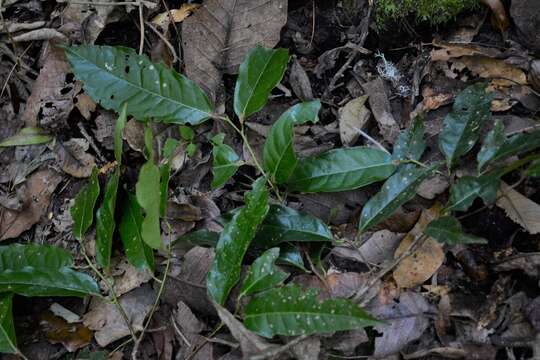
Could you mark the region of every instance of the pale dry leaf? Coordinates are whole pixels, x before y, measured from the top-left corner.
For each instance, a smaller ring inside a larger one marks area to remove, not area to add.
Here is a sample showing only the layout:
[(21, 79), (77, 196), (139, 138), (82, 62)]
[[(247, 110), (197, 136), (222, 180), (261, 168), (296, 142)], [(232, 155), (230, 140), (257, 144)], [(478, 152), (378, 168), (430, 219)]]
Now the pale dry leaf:
[(183, 21), (195, 11), (195, 10), (201, 6), (198, 4), (193, 4), (183, 3), (179, 9), (171, 9), (155, 16), (151, 21), (155, 25), (160, 27), (165, 30), (171, 21), (175, 22), (173, 23), (178, 23)]
[(434, 176), (423, 181), (420, 185), (417, 190), (418, 195), (426, 199), (433, 200), (438, 195), (442, 193), (449, 187), (449, 183), (446, 177), (440, 174), (435, 174)]
[(95, 165), (95, 157), (86, 152), (89, 148), (89, 144), (87, 140), (83, 138), (73, 138), (63, 143), (61, 142), (57, 142), (56, 153), (58, 163), (64, 172), (72, 176), (79, 178), (85, 178), (90, 176)]
[(381, 134), (386, 141), (393, 144), (400, 131), (399, 126), (392, 114), (390, 103), (386, 92), (384, 83), (381, 77), (378, 78), (362, 85), (369, 98), (370, 107), (376, 121), (380, 130)]
[(306, 360), (319, 359), (321, 350), (321, 341), (320, 337), (316, 336), (310, 336), (304, 340), (299, 343), (294, 345), (291, 349), (291, 353), (293, 354), (295, 359), (300, 360)]
[(144, 134), (144, 124), (141, 122), (134, 119), (127, 120), (124, 130), (123, 137), (127, 142), (130, 147), (134, 150), (142, 153), (145, 147)]
[(289, 83), (294, 93), (300, 100), (304, 101), (308, 101), (314, 98), (311, 84), (308, 76), (305, 70), (299, 62), (297, 58), (293, 56), (293, 59), (291, 63), (291, 67), (289, 75)]
[(108, 150), (112, 150), (114, 145), (114, 140), (113, 138), (115, 125), (117, 116), (111, 111), (104, 110), (100, 110), (98, 115), (95, 120), (96, 128), (93, 132), (97, 140)]
[(502, 182), (498, 193), (498, 197), (496, 204), (505, 211), (507, 216), (515, 222), (522, 226), (525, 230), (531, 234), (536, 234), (540, 233), (540, 205), (530, 200), (526, 197), (515, 190), (504, 182)]
[(75, 105), (80, 112), (83, 117), (87, 120), (89, 120), (92, 114), (96, 109), (96, 104), (87, 94), (83, 93), (80, 94), (75, 97), (77, 101)]
[(62, 318), (68, 323), (76, 323), (81, 321), (81, 318), (70, 310), (59, 304), (55, 302), (50, 306), (49, 310), (55, 315)]
[[(93, 0), (82, 3), (78, 3), (68, 2), (68, 4), (62, 13), (62, 19), (64, 23), (73, 25), (80, 32), (80, 39), (76, 39), (84, 43), (93, 44), (107, 24), (115, 7), (116, 6), (93, 6), (92, 4)], [(113, 0), (100, 0), (101, 3), (106, 2), (113, 3)]]
[(469, 69), (473, 74), (486, 79), (493, 79), (492, 81), (495, 85), (504, 86), (511, 86), (516, 84), (527, 85), (527, 77), (523, 70), (520, 69), (507, 63), (501, 59), (496, 59), (484, 56), (465, 56), (454, 62), (455, 66), (458, 62), (463, 64), (463, 66)]
[(432, 61), (447, 61), (454, 58), (459, 58), (465, 56), (486, 56), (492, 58), (501, 57), (501, 51), (500, 51), (493, 47), (488, 47), (472, 44), (454, 43), (442, 42), (434, 40), (432, 44), (438, 48), (431, 51), (431, 57)]
[[(123, 318), (116, 305), (105, 299), (94, 297), (90, 304), (90, 311), (84, 316), (83, 321), (84, 325), (95, 332), (94, 336), (99, 346), (103, 347), (130, 334), (129, 330)], [(124, 309), (133, 329), (140, 332), (143, 328), (143, 322), (146, 316), (151, 309), (155, 298), (155, 293), (150, 285), (145, 284), (118, 298), (120, 303)]]
[(365, 106), (368, 96), (364, 95), (350, 101), (341, 108), (339, 110), (339, 127), (341, 140), (344, 146), (351, 146), (357, 141), (360, 136), (358, 129), (363, 130), (371, 115), (371, 113)]
[(50, 169), (43, 169), (32, 174), (28, 179), (25, 185), (24, 200), (22, 210), (18, 211), (4, 209), (0, 221), (0, 241), (18, 236), (23, 232), (31, 228), (36, 223), (46, 214), (53, 192), (62, 179), (61, 175)]
[(114, 259), (111, 274), (114, 280), (114, 289), (117, 296), (120, 296), (138, 287), (152, 279), (152, 275), (148, 269), (141, 271), (136, 268), (128, 262), (126, 258), (117, 258), (119, 259)]
[(391, 260), (395, 251), (404, 235), (402, 234), (392, 232), (385, 229), (373, 233), (368, 240), (363, 243), (358, 249), (358, 253), (360, 261), (369, 264), (379, 264), (387, 260)]
[(202, 332), (205, 328), (205, 324), (196, 317), (191, 310), (183, 301), (179, 301), (177, 305), (177, 309), (174, 313), (174, 319), (181, 328), (186, 332), (192, 334), (198, 334)]
[[(442, 244), (428, 237), (419, 248), (417, 248), (411, 255), (404, 258), (393, 271), (393, 277), (399, 287), (406, 288), (411, 288), (421, 284), (427, 280), (437, 271), (444, 261), (445, 257)], [(441, 205), (436, 203), (432, 208), (424, 210), (415, 226), (403, 239), (395, 252), (394, 257), (397, 258), (404, 253), (418, 236), (422, 236), (424, 230), (431, 221), (439, 216)]]
[(280, 31), (287, 21), (287, 0), (238, 0), (234, 1), (218, 0), (207, 0), (195, 13), (183, 22), (183, 31), (182, 35), (186, 69), (186, 75), (204, 89), (218, 106), (222, 102), (223, 92), (222, 73), (234, 74), (250, 49), (258, 44), (267, 47), (274, 47), (280, 39)]

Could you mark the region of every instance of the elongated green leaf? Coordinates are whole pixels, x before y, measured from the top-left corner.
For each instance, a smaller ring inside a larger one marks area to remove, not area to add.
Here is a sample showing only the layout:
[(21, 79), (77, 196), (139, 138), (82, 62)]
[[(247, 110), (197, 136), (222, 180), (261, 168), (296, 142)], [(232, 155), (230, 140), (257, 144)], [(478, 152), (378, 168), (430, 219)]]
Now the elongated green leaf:
[(18, 353), (14, 326), (13, 322), (12, 309), (12, 299), (13, 295), (10, 293), (0, 294), (0, 353)]
[(117, 194), (120, 177), (120, 168), (116, 168), (106, 185), (102, 204), (96, 214), (96, 260), (99, 265), (104, 268), (108, 268), (110, 264), (110, 260), (112, 252), (112, 246), (114, 230), (116, 225), (114, 216), (115, 212)]
[(174, 246), (185, 247), (186, 245), (191, 247), (195, 246), (212, 247), (216, 247), (219, 240), (220, 234), (216, 232), (211, 231), (204, 229), (202, 229), (183, 235), (174, 241)]
[(127, 119), (127, 103), (124, 103), (121, 109), (119, 116), (115, 126), (114, 137), (114, 148), (115, 158), (119, 167), (122, 162), (123, 140), (123, 132)]
[(147, 269), (154, 270), (154, 258), (152, 249), (144, 242), (141, 231), (141, 228), (144, 218), (142, 214), (142, 210), (137, 201), (136, 197), (132, 194), (129, 193), (123, 206), (123, 212), (121, 221), (119, 227), (120, 236), (124, 246), (125, 252), (129, 262), (139, 270)]
[(239, 298), (247, 295), (251, 295), (272, 288), (281, 284), (281, 283), (290, 275), (275, 266), (275, 260), (279, 257), (280, 249), (278, 248), (273, 248), (266, 251), (254, 261), (249, 270), (239, 294)]
[(99, 288), (93, 278), (83, 273), (77, 272), (71, 269), (73, 262), (71, 255), (66, 251), (60, 248), (44, 245), (16, 245), (0, 246), (0, 292), (10, 291), (27, 296), (84, 296), (88, 294), (99, 294)]
[(246, 205), (237, 213), (233, 217), (231, 221), (226, 225), (221, 234), (216, 249), (216, 254), (212, 267), (207, 276), (207, 287), (210, 297), (219, 304), (224, 304), (230, 291), (238, 281), (240, 277), (241, 266), (243, 258), (255, 234), (260, 223), (262, 222), (268, 211), (268, 191), (265, 186), (266, 178), (259, 178), (253, 185), (253, 189), (245, 195), (245, 201)]
[(537, 159), (530, 164), (526, 172), (528, 176), (535, 177), (540, 177), (540, 159)]
[(265, 105), (272, 90), (281, 80), (286, 69), (289, 58), (287, 49), (270, 49), (259, 46), (257, 46), (250, 51), (241, 65), (240, 65), (238, 78), (235, 89), (234, 100), (234, 109), (241, 122), (252, 114), (260, 110)]
[(477, 83), (468, 87), (459, 94), (456, 98), (451, 112), (445, 117), (443, 129), (439, 137), (439, 146), (442, 152), (445, 155), (449, 168), (462, 156), (469, 152), (475, 144), (480, 136), (481, 130), (491, 116), (490, 107), (492, 96), (485, 93), (486, 84)]
[(387, 218), (402, 205), (409, 201), (416, 195), (416, 191), (421, 182), (430, 176), (439, 165), (437, 164), (429, 168), (420, 168), (411, 164), (401, 166), (397, 173), (393, 175), (385, 182), (380, 191), (369, 200), (363, 208), (360, 218), (359, 228), (361, 233)]
[(400, 134), (394, 146), (392, 156), (394, 160), (419, 160), (424, 152), (426, 147), (426, 144), (423, 138), (424, 136), (424, 132), (423, 117), (417, 116), (410, 127), (405, 131)]
[(212, 169), (214, 178), (211, 185), (213, 189), (219, 188), (227, 182), (227, 180), (235, 174), (240, 165), (239, 163), (240, 159), (239, 157), (231, 147), (223, 143), (225, 134), (221, 133), (212, 138), (213, 148), (213, 165)]
[(94, 209), (100, 190), (98, 178), (98, 172), (97, 168), (94, 168), (88, 182), (79, 192), (75, 198), (74, 203), (70, 210), (70, 213), (74, 223), (73, 226), (73, 234), (76, 239), (81, 240), (93, 222), (93, 215)]
[(354, 147), (331, 150), (315, 157), (306, 158), (299, 162), (291, 176), (287, 182), (289, 189), (304, 192), (332, 192), (356, 189), (387, 178), (395, 171), (396, 167), (392, 160), (391, 155), (381, 150), (367, 147)]
[(141, 234), (144, 242), (154, 249), (159, 249), (162, 245), (160, 234), (160, 191), (160, 173), (159, 169), (150, 158), (141, 168), (136, 186), (136, 197), (138, 202), (145, 212), (145, 216), (141, 226)]
[(161, 164), (160, 169), (160, 214), (162, 217), (166, 214), (168, 199), (168, 191), (172, 158), (173, 158), (174, 152), (179, 143), (176, 139), (168, 138), (165, 143), (163, 151), (163, 157), (164, 162)]
[(498, 147), (495, 153), (491, 159), (490, 158), (490, 163), (498, 162), (513, 156), (521, 155), (536, 149), (540, 147), (540, 131), (533, 131), (535, 132), (517, 134), (506, 139), (503, 144)]
[(303, 242), (331, 242), (333, 238), (332, 234), (328, 227), (320, 220), (308, 214), (302, 213), (288, 207), (277, 205), (271, 205), (268, 212), (253, 241), (253, 245), (257, 247), (267, 249), (275, 246), (280, 243), (287, 242), (294, 242), (298, 241)]
[(52, 136), (45, 133), (42, 129), (33, 127), (28, 127), (22, 129), (15, 135), (5, 139), (0, 142), (0, 147), (7, 147), (14, 146), (29, 145), (40, 144), (50, 142), (53, 138)]
[(317, 292), (314, 288), (303, 293), (301, 288), (295, 284), (283, 287), (271, 289), (255, 297), (246, 307), (245, 312), (244, 323), (247, 328), (262, 336), (270, 338), (276, 335), (296, 336), (356, 329), (368, 326), (377, 325), (379, 322), (351, 301), (344, 299), (329, 299), (322, 303), (317, 300)]
[(272, 125), (265, 144), (263, 152), (263, 164), (270, 177), (278, 184), (282, 184), (286, 182), (295, 168), (298, 161), (294, 149), (294, 133), (293, 129), (294, 125), (302, 124), (309, 121), (314, 122), (318, 121), (318, 113), (320, 109), (320, 100), (314, 100), (316, 101), (306, 102), (295, 105), (281, 115), (279, 119)]
[(295, 267), (303, 271), (307, 272), (302, 255), (297, 247), (289, 243), (285, 243), (280, 245), (280, 253), (278, 258), (275, 263), (279, 264), (286, 265)]
[(479, 177), (463, 176), (450, 188), (450, 196), (447, 209), (453, 211), (467, 211), (477, 197), (481, 197), (487, 205), (496, 200), (496, 194), (498, 189), (500, 176), (497, 174), (487, 174)]
[(478, 167), (479, 172), (489, 161), (491, 161), (497, 152), (501, 145), (505, 142), (504, 125), (502, 121), (498, 119), (495, 123), (494, 127), (488, 134), (480, 150), (477, 155)]
[(152, 64), (146, 56), (137, 54), (132, 48), (88, 45), (65, 47), (66, 57), (71, 64), (76, 78), (82, 82), (86, 93), (105, 108), (120, 112), (124, 103), (129, 103), (127, 112), (139, 120), (151, 119), (161, 122), (185, 124), (185, 123), (198, 124), (212, 117), (212, 107), (207, 97), (199, 87), (182, 75), (166, 67), (162, 64)]
[(460, 244), (483, 244), (488, 242), (485, 239), (463, 233), (461, 224), (456, 218), (449, 216), (445, 216), (440, 218), (436, 219), (429, 223), (424, 232), (427, 235), (442, 243), (453, 245)]

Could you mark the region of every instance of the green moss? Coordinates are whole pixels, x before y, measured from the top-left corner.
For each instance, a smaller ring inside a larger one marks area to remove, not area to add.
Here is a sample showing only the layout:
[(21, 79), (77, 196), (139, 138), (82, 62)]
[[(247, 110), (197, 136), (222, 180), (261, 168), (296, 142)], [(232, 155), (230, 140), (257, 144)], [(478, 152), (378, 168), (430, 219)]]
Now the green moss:
[(388, 21), (397, 21), (404, 17), (414, 14), (417, 22), (426, 22), (432, 25), (437, 25), (442, 24), (454, 19), (460, 13), (466, 10), (471, 10), (479, 6), (479, 0), (378, 0), (376, 3), (376, 20), (379, 28), (384, 28)]

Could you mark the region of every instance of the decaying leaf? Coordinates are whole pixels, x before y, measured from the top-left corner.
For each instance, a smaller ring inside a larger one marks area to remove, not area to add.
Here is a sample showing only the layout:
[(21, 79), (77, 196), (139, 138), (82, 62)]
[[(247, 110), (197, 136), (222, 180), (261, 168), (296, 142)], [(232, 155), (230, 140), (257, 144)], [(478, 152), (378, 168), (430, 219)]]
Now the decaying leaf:
[(275, 46), (279, 40), (281, 28), (285, 25), (287, 18), (287, 0), (244, 0), (234, 1), (208, 0), (190, 17), (183, 22), (183, 46), (187, 76), (201, 86), (218, 105), (221, 101), (217, 98), (222, 95), (222, 74), (232, 74), (236, 73), (240, 64), (249, 50), (257, 44), (269, 47)]
[(392, 144), (399, 134), (399, 126), (392, 114), (390, 105), (383, 80), (379, 77), (376, 80), (363, 84), (364, 89), (369, 97), (369, 102), (371, 110), (372, 111), (381, 133), (384, 139)]
[(540, 233), (540, 205), (532, 201), (502, 181), (501, 183), (496, 204), (505, 211), (508, 217), (509, 217), (515, 222), (521, 225), (525, 230), (531, 234), (536, 234)]
[(113, 260), (111, 274), (114, 279), (114, 289), (117, 296), (120, 296), (138, 287), (152, 279), (152, 275), (148, 269), (139, 270), (129, 263), (125, 258)]
[(66, 320), (47, 311), (40, 316), (40, 325), (45, 332), (48, 340), (54, 344), (61, 343), (69, 352), (73, 352), (86, 346), (91, 342), (92, 336), (92, 332), (85, 326), (79, 323), (69, 324)]
[(181, 5), (179, 9), (171, 9), (155, 16), (151, 21), (154, 24), (164, 29), (166, 29), (168, 25), (171, 21), (175, 23), (181, 22), (193, 13), (196, 9), (200, 7), (200, 4), (192, 4), (186, 3)]
[(507, 63), (501, 59), (496, 59), (484, 56), (466, 56), (454, 62), (454, 66), (459, 67), (466, 67), (474, 74), (483, 78), (489, 79), (493, 79), (493, 84), (501, 86), (509, 86), (517, 84), (523, 85), (527, 84), (527, 78), (524, 72), (520, 69)]
[[(62, 12), (62, 21), (76, 28), (81, 35), (80, 42), (92, 44), (97, 38), (106, 25), (115, 7), (113, 6), (93, 6), (92, 2), (86, 3), (75, 3), (69, 2), (65, 9)], [(104, 3), (112, 3), (112, 0), (105, 0)], [(144, 5), (148, 6), (149, 1)]]
[[(409, 256), (403, 259), (395, 269), (392, 275), (399, 287), (410, 288), (421, 284), (431, 277), (437, 271), (444, 261), (445, 255), (441, 244), (431, 238), (427, 238), (422, 245), (418, 248)], [(422, 236), (423, 231), (429, 223), (439, 215), (441, 205), (437, 204), (430, 209), (424, 210), (414, 228), (405, 236), (396, 250), (395, 255), (396, 258), (406, 251), (411, 244), (418, 236)]]
[(32, 174), (28, 179), (26, 183), (26, 188), (23, 207), (21, 211), (16, 211), (8, 209), (3, 209), (0, 225), (0, 241), (18, 236), (23, 232), (27, 230), (44, 216), (48, 208), (51, 196), (55, 189), (62, 179), (61, 175), (54, 171), (49, 169), (43, 169)]
[(343, 108), (339, 109), (339, 121), (340, 137), (344, 146), (351, 146), (357, 141), (360, 135), (358, 129), (363, 130), (370, 117), (371, 113), (365, 106), (368, 96), (364, 95), (348, 102)]
[(65, 142), (57, 142), (56, 152), (58, 163), (65, 172), (70, 175), (79, 178), (85, 178), (90, 176), (95, 165), (95, 161), (94, 157), (86, 152), (89, 148), (89, 144), (87, 140), (82, 138), (73, 138)]

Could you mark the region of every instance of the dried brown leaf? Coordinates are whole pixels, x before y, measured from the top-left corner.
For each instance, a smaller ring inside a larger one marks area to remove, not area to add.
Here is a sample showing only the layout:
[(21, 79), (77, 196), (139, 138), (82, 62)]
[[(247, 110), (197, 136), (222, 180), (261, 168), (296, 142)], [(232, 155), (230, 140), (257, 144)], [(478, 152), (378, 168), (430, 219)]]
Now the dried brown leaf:
[(73, 138), (63, 143), (61, 142), (57, 142), (56, 153), (58, 162), (63, 171), (72, 176), (79, 178), (85, 178), (90, 176), (95, 165), (95, 161), (94, 157), (86, 152), (89, 148), (89, 144), (87, 140), (82, 138)]
[(536, 234), (540, 233), (540, 205), (532, 201), (512, 188), (502, 181), (500, 188), (496, 204), (506, 212), (507, 216), (515, 222), (521, 225), (525, 230), (531, 234)]
[(90, 344), (92, 337), (92, 331), (82, 324), (71, 324), (62, 318), (48, 311), (40, 315), (40, 326), (45, 331), (48, 341), (54, 344), (62, 344), (69, 352), (73, 352)]
[(341, 140), (344, 146), (351, 146), (357, 141), (360, 136), (360, 133), (358, 129), (363, 130), (372, 113), (365, 106), (368, 96), (364, 95), (350, 101), (343, 107), (339, 109), (339, 127)]

